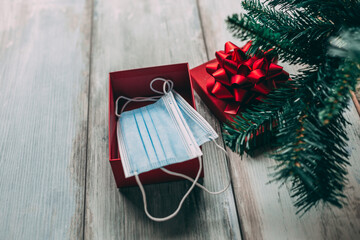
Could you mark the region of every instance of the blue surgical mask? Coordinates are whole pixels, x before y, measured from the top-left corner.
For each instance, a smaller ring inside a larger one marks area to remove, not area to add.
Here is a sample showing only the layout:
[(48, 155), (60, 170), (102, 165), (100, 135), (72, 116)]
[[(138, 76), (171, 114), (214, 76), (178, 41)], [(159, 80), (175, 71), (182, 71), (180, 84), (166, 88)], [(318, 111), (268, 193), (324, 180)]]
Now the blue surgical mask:
[[(135, 176), (143, 196), (145, 211), (149, 218), (156, 221), (164, 221), (169, 219), (176, 215), (180, 209), (182, 204), (185, 199), (196, 185), (213, 194), (217, 194), (226, 190), (230, 184), (230, 182), (224, 190), (217, 192), (211, 192), (197, 182), (200, 176), (202, 165), (200, 157), (202, 153), (199, 146), (211, 140), (216, 144), (215, 140), (218, 136), (214, 130), (199, 113), (188, 104), (179, 94), (172, 90), (173, 86), (172, 81), (161, 78), (156, 78), (151, 81), (150, 88), (156, 93), (162, 94), (162, 96), (146, 97), (139, 97), (130, 99), (123, 96), (119, 97), (116, 102), (116, 114), (119, 118), (117, 124), (117, 132), (118, 142), (121, 160), (123, 166), (125, 177)], [(156, 218), (150, 215), (147, 210), (145, 192), (140, 180), (139, 174), (158, 168), (160, 168), (165, 172), (172, 175), (180, 176), (193, 182), (193, 184), (184, 196), (179, 205), (178, 209), (172, 214), (164, 218)], [(162, 167), (192, 159), (197, 157), (199, 160), (199, 170), (195, 180), (189, 177), (178, 173), (170, 171)], [(130, 101), (155, 101), (155, 103), (129, 111), (123, 112), (124, 109)], [(163, 92), (156, 90), (152, 85), (156, 81), (163, 81)], [(129, 100), (127, 101), (118, 115), (118, 100), (123, 99)]]
[(164, 95), (156, 102), (147, 106), (128, 111), (121, 114), (117, 124), (117, 134), (121, 160), (124, 168), (125, 177), (128, 177), (165, 166), (181, 162), (198, 157), (202, 155), (201, 151), (175, 100), (172, 91)]

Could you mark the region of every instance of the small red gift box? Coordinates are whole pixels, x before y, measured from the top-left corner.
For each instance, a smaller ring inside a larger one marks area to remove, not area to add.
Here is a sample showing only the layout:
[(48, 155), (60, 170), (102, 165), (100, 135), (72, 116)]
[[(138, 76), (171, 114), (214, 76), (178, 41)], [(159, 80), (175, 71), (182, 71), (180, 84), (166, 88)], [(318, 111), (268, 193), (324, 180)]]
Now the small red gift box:
[(216, 58), (206, 63), (194, 68), (190, 71), (193, 84), (196, 91), (201, 98), (219, 120), (223, 122), (228, 121), (233, 121), (233, 117), (240, 115), (242, 110), (252, 101), (262, 101), (270, 91), (278, 86), (277, 84), (285, 82), (289, 79), (289, 74), (280, 66), (276, 64), (277, 58), (271, 50), (265, 52), (259, 51), (254, 55), (247, 55), (247, 51), (251, 45), (251, 41), (241, 48), (230, 42), (226, 42), (224, 51), (216, 51)]
[[(113, 72), (109, 73), (109, 158), (116, 183), (118, 187), (132, 186), (137, 185), (134, 177), (125, 178), (119, 152), (116, 132), (117, 122), (117, 118), (115, 114), (115, 101), (120, 96), (125, 96), (130, 98), (142, 96), (152, 96), (156, 95), (150, 90), (150, 81), (157, 77), (161, 77), (172, 80), (174, 84), (174, 88), (189, 104), (195, 108), (195, 104), (192, 84), (190, 80), (189, 69), (187, 63), (145, 68)], [(167, 166), (167, 169), (184, 174), (195, 179), (199, 169), (199, 161), (198, 158)], [(146, 184), (172, 181), (182, 179), (165, 173), (159, 169), (143, 173), (139, 176), (143, 184)], [(133, 102), (125, 110), (129, 110), (153, 103), (151, 102)], [(154, 83), (155, 89), (161, 89), (161, 83)], [(200, 176), (203, 177), (203, 170)]]

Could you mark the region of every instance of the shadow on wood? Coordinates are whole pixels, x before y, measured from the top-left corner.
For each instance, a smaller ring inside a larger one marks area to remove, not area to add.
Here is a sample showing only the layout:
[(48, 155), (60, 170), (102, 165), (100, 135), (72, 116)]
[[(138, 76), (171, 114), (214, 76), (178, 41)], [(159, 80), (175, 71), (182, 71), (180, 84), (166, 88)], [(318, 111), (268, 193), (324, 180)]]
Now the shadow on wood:
[[(120, 204), (126, 203), (127, 208), (133, 208), (127, 211), (133, 212), (133, 215), (127, 215), (125, 221), (133, 221), (133, 224), (138, 224), (142, 226), (150, 224), (153, 232), (157, 232), (156, 236), (161, 236), (166, 238), (171, 237), (193, 236), (199, 230), (196, 226), (195, 221), (198, 221), (199, 207), (203, 202), (203, 197), (200, 188), (194, 188), (194, 189), (185, 201), (179, 213), (173, 218), (164, 222), (157, 222), (153, 221), (147, 217), (144, 211), (144, 206), (142, 196), (139, 187), (128, 187), (126, 188), (120, 188), (119, 193), (123, 200)], [(192, 183), (184, 181), (147, 185), (144, 186), (147, 199), (148, 210), (151, 215), (155, 217), (165, 217), (173, 213), (176, 209), (183, 196), (190, 187)]]

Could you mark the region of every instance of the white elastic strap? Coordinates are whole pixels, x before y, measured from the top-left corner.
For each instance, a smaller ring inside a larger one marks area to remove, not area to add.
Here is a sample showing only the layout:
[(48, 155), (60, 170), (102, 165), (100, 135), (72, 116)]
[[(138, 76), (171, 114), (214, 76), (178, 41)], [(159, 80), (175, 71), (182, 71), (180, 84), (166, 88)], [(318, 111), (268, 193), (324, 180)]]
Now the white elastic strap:
[[(117, 98), (115, 104), (115, 115), (119, 118), (121, 114), (129, 103), (131, 102), (135, 102), (154, 101), (158, 101), (161, 96), (144, 97), (140, 97), (130, 98), (123, 96), (121, 96)], [(173, 88), (173, 83), (171, 80), (167, 80), (163, 78), (157, 77), (159, 78), (154, 78), (150, 83), (150, 87), (153, 92), (161, 94), (166, 94), (170, 92)], [(163, 92), (157, 90), (152, 87), (154, 86), (152, 86), (155, 81), (163, 81)], [(118, 101), (122, 99), (128, 100), (127, 101), (122, 107), (120, 113), (118, 113)], [(168, 90), (166, 90), (166, 87), (168, 87)]]
[(161, 218), (153, 217), (153, 216), (149, 214), (147, 207), (146, 193), (137, 173), (135, 173), (135, 178), (138, 185), (141, 191), (143, 199), (144, 206), (144, 210), (146, 214), (150, 219), (154, 221), (161, 222), (166, 221), (172, 218), (177, 215), (181, 208), (185, 200), (193, 189), (197, 183), (198, 180), (201, 174), (202, 168), (202, 162), (200, 157), (198, 157), (199, 161), (199, 170), (195, 179), (194, 181), (193, 179), (193, 183), (189, 189), (185, 194), (181, 200), (179, 204), (177, 209), (171, 214), (166, 217)]
[[(116, 101), (115, 112), (116, 116), (119, 117), (126, 107), (130, 102), (137, 102), (152, 101), (156, 101), (160, 98), (156, 97), (142, 97), (128, 98), (124, 96), (119, 96)], [(127, 101), (123, 106), (120, 111), (120, 113), (118, 113), (118, 101), (121, 99), (126, 99)]]
[[(166, 78), (156, 77), (158, 78), (154, 78), (150, 83), (150, 88), (153, 92), (161, 94), (165, 94), (170, 92), (173, 88), (174, 83), (170, 80), (164, 79)], [(163, 87), (163, 92), (159, 91), (155, 89), (154, 90), (153, 83), (157, 81), (162, 81), (164, 82)], [(168, 91), (166, 91), (166, 86), (168, 87)]]
[[(181, 177), (195, 183), (197, 187), (198, 186), (199, 187), (210, 194), (211, 194), (215, 195), (220, 194), (227, 190), (231, 184), (231, 177), (228, 182), (228, 183), (225, 187), (225, 188), (219, 191), (213, 192), (207, 189), (207, 188), (200, 184), (192, 178), (186, 175), (179, 173), (171, 171), (165, 168), (159, 168), (163, 171), (170, 175), (175, 175), (173, 176)], [(222, 150), (225, 154), (227, 158), (228, 156), (226, 150), (218, 144), (216, 142), (213, 138), (212, 140), (218, 148)]]

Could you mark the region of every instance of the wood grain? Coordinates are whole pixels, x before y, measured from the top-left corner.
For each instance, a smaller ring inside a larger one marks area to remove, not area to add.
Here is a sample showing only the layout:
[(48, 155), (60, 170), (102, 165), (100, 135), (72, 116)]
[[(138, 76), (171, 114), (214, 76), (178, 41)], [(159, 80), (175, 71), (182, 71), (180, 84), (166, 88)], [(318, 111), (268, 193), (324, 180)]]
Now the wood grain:
[(84, 185), (86, 153), (87, 107), (88, 97), (90, 33), (90, 13), (89, 0), (67, 1), (60, 0), (48, 1), (31, 0), (25, 1), (16, 0), (0, 2), (0, 152), (0, 239), (81, 239), (83, 235), (83, 221)]
[[(227, 30), (224, 20), (227, 15), (242, 11), (240, 1), (190, 0), (179, 1), (163, 0), (135, 1), (61, 0), (14, 0), (0, 2), (0, 226), (0, 239), (222, 239), (360, 239), (360, 122), (353, 103), (346, 115), (352, 125), (348, 126), (349, 145), (348, 150), (352, 153), (347, 190), (348, 205), (341, 209), (317, 207), (301, 218), (296, 216), (292, 201), (289, 196), (289, 185), (280, 188), (275, 184), (267, 184), (274, 161), (262, 154), (253, 159), (246, 156), (242, 158), (228, 150), (231, 165), (226, 164), (223, 154), (210, 143), (203, 147), (205, 171), (204, 185), (212, 189), (220, 189), (226, 182), (229, 176), (228, 167), (233, 181), (233, 188), (220, 196), (210, 196), (197, 188), (189, 197), (178, 216), (169, 222), (155, 223), (148, 219), (144, 213), (140, 192), (137, 187), (117, 190), (108, 161), (107, 115), (108, 83), (107, 74), (112, 71), (188, 61), (192, 68), (214, 57), (215, 51), (223, 48), (224, 43), (229, 40), (240, 45), (244, 43), (233, 39)], [(150, 212), (157, 216), (164, 216), (173, 211), (190, 184), (182, 181), (146, 186)], [(217, 131), (221, 131), (219, 123), (196, 94), (197, 109)], [(282, 64), (289, 72), (296, 72), (296, 67)]]
[[(349, 145), (349, 151), (353, 154), (350, 160), (352, 165), (349, 169), (349, 184), (347, 185), (348, 205), (341, 209), (317, 207), (301, 218), (295, 215), (296, 210), (289, 196), (289, 185), (279, 189), (277, 183), (267, 184), (270, 179), (269, 175), (271, 171), (270, 167), (274, 165), (274, 161), (268, 158), (263, 154), (254, 158), (245, 156), (241, 159), (238, 155), (228, 150), (230, 157), (231, 172), (241, 228), (244, 239), (360, 239), (360, 233), (360, 167), (359, 163), (360, 157), (360, 122), (353, 104), (351, 103), (350, 109), (346, 114), (352, 125), (348, 127)], [(216, 50), (222, 49), (225, 42), (230, 40), (241, 46), (243, 43), (231, 37), (230, 33), (224, 30), (226, 26), (223, 20), (229, 15), (243, 11), (238, 0), (224, 2), (199, 0), (200, 14), (204, 28), (204, 33), (208, 54), (211, 59)], [(292, 73), (296, 72), (297, 67), (282, 63), (286, 70)]]
[[(180, 213), (173, 219), (167, 222), (159, 223), (153, 222), (146, 217), (139, 189), (136, 187), (118, 190), (115, 184), (108, 160), (108, 132), (107, 128), (108, 102), (108, 73), (112, 71), (183, 62), (189, 62), (192, 67), (201, 64), (207, 60), (196, 2), (191, 0), (173, 2), (169, 0), (133, 1), (129, 0), (121, 1), (95, 1), (93, 25), (91, 80), (89, 122), (87, 181), (85, 227), (85, 239), (241, 239), (235, 204), (231, 189), (222, 195), (218, 196), (210, 196), (198, 189), (194, 191), (186, 201)], [(181, 181), (172, 183), (167, 183), (145, 186), (148, 197), (149, 211), (156, 216), (165, 216), (174, 210), (182, 196), (189, 187), (189, 183)], [(225, 163), (224, 156), (211, 145), (207, 144), (203, 148), (204, 155), (205, 177), (204, 184), (211, 189), (219, 189), (225, 184), (228, 177), (227, 165)], [(219, 125), (201, 105), (200, 111), (219, 130)]]

